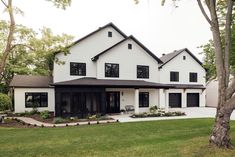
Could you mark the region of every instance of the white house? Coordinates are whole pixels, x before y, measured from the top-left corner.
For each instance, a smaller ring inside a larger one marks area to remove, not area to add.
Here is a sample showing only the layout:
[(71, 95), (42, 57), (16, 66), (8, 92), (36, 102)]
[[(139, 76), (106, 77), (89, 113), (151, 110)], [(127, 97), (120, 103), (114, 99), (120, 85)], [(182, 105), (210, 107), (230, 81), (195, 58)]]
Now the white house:
[(178, 107), (205, 106), (205, 95), (204, 91), (205, 87), (205, 69), (201, 66), (201, 62), (187, 49), (183, 49), (164, 56), (159, 59), (133, 36), (127, 36), (113, 24), (109, 23), (75, 42), (69, 48), (69, 54), (65, 56), (62, 52), (55, 54), (57, 58), (66, 64), (60, 64), (54, 63), (53, 77), (39, 76), (15, 76), (11, 82), (11, 86), (14, 90), (14, 105), (15, 112), (23, 112), (31, 109), (36, 106), (39, 110), (47, 110), (55, 112), (55, 116), (66, 116), (74, 115), (82, 117), (88, 114), (103, 113), (117, 113), (128, 105), (134, 105), (135, 113), (146, 112), (152, 106), (168, 109), (168, 106), (173, 107)]

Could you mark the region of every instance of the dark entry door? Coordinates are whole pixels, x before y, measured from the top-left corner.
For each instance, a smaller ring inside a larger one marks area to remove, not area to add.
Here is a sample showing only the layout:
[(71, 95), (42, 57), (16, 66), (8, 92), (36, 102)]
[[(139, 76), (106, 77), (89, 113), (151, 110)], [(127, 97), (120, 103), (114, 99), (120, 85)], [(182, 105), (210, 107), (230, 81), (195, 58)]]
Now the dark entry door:
[(181, 107), (181, 93), (169, 93), (169, 107), (173, 108), (177, 108)]
[(187, 107), (199, 107), (199, 93), (187, 93)]
[(106, 109), (107, 113), (119, 113), (120, 111), (120, 92), (106, 92), (106, 102), (107, 106), (106, 106), (107, 108)]

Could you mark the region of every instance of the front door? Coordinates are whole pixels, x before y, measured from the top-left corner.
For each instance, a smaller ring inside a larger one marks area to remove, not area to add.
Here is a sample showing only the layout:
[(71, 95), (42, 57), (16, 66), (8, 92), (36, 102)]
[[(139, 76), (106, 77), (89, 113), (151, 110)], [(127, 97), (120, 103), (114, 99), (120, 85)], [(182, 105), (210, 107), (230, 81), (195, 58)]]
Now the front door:
[(107, 103), (106, 109), (107, 113), (119, 113), (120, 111), (120, 92), (106, 92), (106, 105)]

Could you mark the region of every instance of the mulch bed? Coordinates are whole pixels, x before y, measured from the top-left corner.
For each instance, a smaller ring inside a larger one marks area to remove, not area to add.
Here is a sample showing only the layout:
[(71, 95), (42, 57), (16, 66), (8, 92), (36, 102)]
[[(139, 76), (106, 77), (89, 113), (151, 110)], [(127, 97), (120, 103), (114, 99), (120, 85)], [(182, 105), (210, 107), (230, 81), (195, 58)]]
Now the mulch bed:
[(25, 123), (18, 120), (12, 119), (6, 119), (5, 118), (4, 123), (0, 123), (0, 127), (9, 127), (13, 128), (11, 127), (16, 128), (37, 128), (37, 126), (30, 125), (26, 124)]

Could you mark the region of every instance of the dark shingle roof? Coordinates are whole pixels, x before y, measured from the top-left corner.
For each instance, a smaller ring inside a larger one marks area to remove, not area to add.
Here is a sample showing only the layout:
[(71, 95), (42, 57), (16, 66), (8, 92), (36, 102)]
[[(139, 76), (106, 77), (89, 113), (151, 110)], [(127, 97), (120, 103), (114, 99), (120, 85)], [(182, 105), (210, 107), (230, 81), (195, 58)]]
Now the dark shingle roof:
[(161, 84), (159, 83), (149, 82), (142, 80), (121, 80), (105, 79), (87, 78), (79, 78), (81, 79), (77, 79), (68, 81), (54, 83), (51, 85), (60, 86), (86, 86), (103, 87), (109, 87), (124, 88), (122, 87), (131, 88), (169, 88), (173, 86), (171, 85)]
[(194, 60), (200, 64), (202, 67), (202, 63), (197, 59), (197, 57), (192, 54), (187, 48), (183, 48), (183, 49), (173, 51), (172, 53), (166, 54), (161, 57), (160, 58), (161, 61), (162, 59), (163, 63), (161, 66), (158, 67), (161, 68), (170, 61), (181, 53), (185, 51), (193, 58), (194, 58)]
[(168, 84), (175, 87), (173, 88), (180, 89), (205, 89), (205, 87), (201, 84)]
[(124, 39), (116, 44), (105, 50), (95, 56), (90, 59), (93, 61), (95, 61), (100, 58), (98, 57), (106, 53), (110, 50), (124, 42), (129, 39), (131, 39), (136, 43), (142, 48), (152, 57), (159, 63), (164, 63), (155, 55), (147, 48), (133, 36), (132, 35)]
[(43, 88), (51, 86), (48, 84), (52, 83), (52, 77), (48, 76), (37, 76), (21, 75), (17, 75), (15, 76), (14, 76), (10, 84), (10, 87), (19, 87), (34, 88), (38, 88), (42, 87)]

